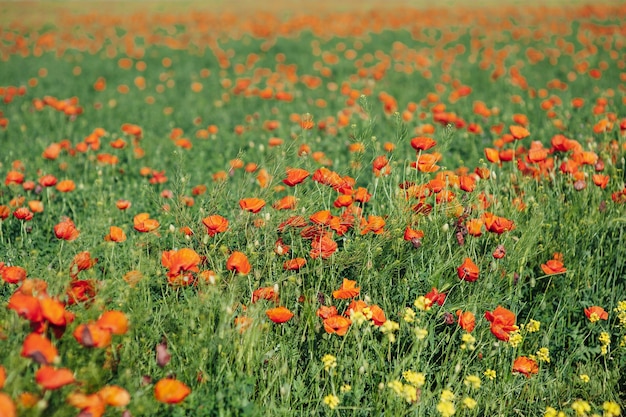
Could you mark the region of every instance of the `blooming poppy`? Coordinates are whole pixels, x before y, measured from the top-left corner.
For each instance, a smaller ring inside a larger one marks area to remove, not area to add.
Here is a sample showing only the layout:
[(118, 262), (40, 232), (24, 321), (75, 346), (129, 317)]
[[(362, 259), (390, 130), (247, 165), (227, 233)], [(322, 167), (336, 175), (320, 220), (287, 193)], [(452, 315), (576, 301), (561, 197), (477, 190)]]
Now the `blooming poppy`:
[(164, 267), (169, 269), (167, 275), (171, 278), (176, 277), (185, 272), (199, 272), (198, 266), (201, 261), (200, 257), (193, 249), (187, 248), (181, 248), (180, 250), (162, 251), (161, 262)]
[(47, 390), (54, 390), (66, 385), (73, 383), (75, 380), (72, 371), (66, 368), (62, 368), (56, 369), (48, 365), (44, 365), (36, 372), (35, 377), (37, 383), (43, 388)]
[(234, 251), (229, 257), (226, 264), (227, 270), (232, 271), (233, 270), (242, 275), (247, 275), (251, 270), (251, 266), (247, 257), (244, 253), (238, 251)]
[(529, 136), (530, 134), (528, 130), (525, 127), (516, 125), (512, 125), (508, 127), (511, 134), (515, 139), (519, 140)]
[(330, 334), (336, 334), (340, 336), (344, 336), (347, 332), (349, 328), (352, 323), (350, 319), (346, 317), (338, 315), (334, 315), (323, 320), (323, 325), (326, 332)]
[(96, 292), (93, 280), (72, 280), (66, 293), (68, 297), (68, 304), (71, 305), (81, 302), (84, 303), (92, 301), (96, 295)]
[(292, 318), (294, 314), (290, 310), (286, 308), (281, 306), (267, 310), (266, 313), (269, 319), (275, 323), (280, 324), (284, 323), (288, 321)]
[(324, 319), (334, 316), (338, 315), (338, 312), (335, 306), (326, 306), (322, 305), (324, 306), (320, 306), (316, 312), (316, 315), (321, 318)]
[(59, 182), (56, 187), (57, 191), (64, 193), (70, 192), (75, 190), (76, 186), (73, 180), (64, 180), (60, 182)]
[(273, 204), (272, 207), (278, 210), (292, 210), (296, 208), (297, 201), (296, 197), (292, 196), (284, 196)]
[(485, 312), (485, 317), (491, 324), (490, 330), (495, 337), (500, 340), (505, 341), (509, 341), (509, 334), (514, 331), (518, 330), (518, 326), (515, 325), (516, 317), (513, 312), (505, 308), (499, 306), (492, 312), (489, 311)]
[(338, 244), (334, 241), (330, 235), (326, 233), (322, 235), (315, 238), (311, 244), (311, 250), (309, 254), (311, 258), (316, 259), (320, 257), (323, 259), (327, 259), (331, 257), (333, 253), (337, 250)]
[(541, 268), (546, 275), (558, 274), (566, 272), (567, 270), (564, 266), (563, 262), (560, 261), (560, 260), (552, 259), (541, 265)]
[(285, 261), (283, 264), (283, 269), (286, 270), (293, 271), (297, 271), (306, 265), (306, 259), (304, 258), (295, 258)]
[(228, 228), (229, 223), (228, 220), (220, 215), (211, 215), (202, 219), (202, 223), (203, 223), (207, 230), (208, 235), (212, 237), (219, 233), (225, 232)]
[(88, 395), (80, 392), (76, 392), (69, 394), (66, 401), (70, 405), (80, 410), (80, 415), (88, 415), (92, 417), (98, 417), (103, 415), (106, 410), (106, 403), (100, 394), (100, 392)]
[(31, 295), (17, 291), (8, 300), (7, 308), (14, 310), (17, 314), (33, 323), (37, 323), (43, 321), (43, 316), (39, 299)]
[(191, 392), (190, 388), (182, 382), (172, 378), (163, 378), (156, 383), (154, 387), (154, 394), (156, 399), (161, 402), (169, 404), (174, 404), (179, 403), (185, 399)]
[(6, 370), (1, 364), (0, 366), (0, 389), (3, 389), (6, 381)]
[(16, 417), (17, 415), (16, 407), (10, 396), (5, 393), (0, 392), (0, 409), (3, 410), (3, 416), (10, 417)]
[(19, 220), (28, 221), (32, 220), (33, 216), (34, 218), (34, 213), (29, 210), (28, 208), (24, 207), (19, 207), (13, 212), (13, 216)]
[(1, 268), (1, 275), (3, 280), (7, 283), (14, 284), (24, 280), (27, 276), (27, 271), (23, 268), (19, 266), (9, 266)]
[(503, 232), (510, 231), (515, 229), (515, 225), (512, 221), (507, 219), (503, 217), (497, 216), (491, 213), (485, 212), (482, 217), (487, 230), (494, 233), (498, 234), (502, 234)]
[(116, 207), (120, 210), (124, 210), (128, 209), (131, 205), (131, 202), (127, 200), (121, 199), (116, 201)]
[(121, 387), (114, 385), (107, 385), (100, 389), (97, 394), (102, 398), (107, 405), (111, 406), (120, 407), (128, 405), (130, 401), (130, 395), (127, 390)]
[(502, 259), (506, 255), (506, 251), (504, 245), (498, 245), (492, 254), (493, 258), (498, 259)]
[(268, 300), (276, 302), (278, 301), (278, 295), (274, 289), (274, 287), (262, 287), (253, 291), (252, 296), (252, 303), (256, 303), (260, 299)]
[(70, 241), (77, 239), (80, 233), (72, 220), (66, 217), (67, 218), (63, 218), (61, 222), (54, 226), (54, 232), (56, 237), (63, 240)]
[(54, 363), (58, 358), (58, 352), (49, 339), (42, 335), (37, 333), (30, 333), (25, 339), (22, 345), (21, 356), (32, 359), (39, 364), (46, 365)]
[(436, 303), (441, 307), (444, 303), (446, 298), (446, 294), (445, 293), (441, 293), (436, 289), (438, 288), (433, 287), (429, 293), (425, 294), (425, 298), (431, 301), (431, 305)]
[(19, 185), (23, 183), (25, 178), (24, 174), (22, 172), (16, 171), (9, 171), (6, 176), (5, 179), (5, 185), (9, 186), (10, 185)]
[(107, 330), (116, 335), (122, 335), (127, 333), (129, 325), (128, 317), (123, 313), (124, 312), (113, 310), (103, 312), (95, 324), (102, 329)]
[(97, 258), (91, 258), (90, 252), (86, 251), (82, 251), (77, 254), (73, 259), (70, 265), (70, 274), (74, 279), (80, 271), (88, 270), (96, 264), (98, 260)]
[(473, 282), (477, 280), (479, 275), (479, 269), (477, 265), (469, 258), (465, 258), (465, 259), (462, 265), (458, 267), (457, 271), (458, 277), (462, 280), (468, 281), (469, 282)]
[(591, 306), (593, 307), (585, 308), (584, 310), (585, 316), (593, 323), (599, 320), (608, 320), (608, 312), (605, 311), (603, 307), (597, 306)]
[(468, 311), (464, 312), (461, 310), (457, 310), (455, 314), (459, 317), (457, 322), (460, 327), (469, 333), (473, 331), (475, 327), (475, 318), (474, 314)]
[(50, 297), (41, 297), (39, 300), (43, 318), (47, 320), (51, 324), (57, 326), (64, 326), (67, 324), (67, 320), (72, 318), (66, 314), (65, 305), (59, 301), (54, 299)]
[(291, 187), (301, 183), (310, 175), (310, 172), (304, 169), (296, 168), (287, 168), (286, 173), (287, 175), (285, 179), (283, 179), (283, 183)]
[(244, 198), (239, 201), (240, 208), (244, 210), (253, 213), (258, 213), (266, 204), (264, 200), (259, 198)]
[(351, 280), (344, 278), (341, 287), (337, 290), (333, 291), (333, 297), (336, 299), (349, 299), (358, 296), (360, 292), (360, 288), (356, 288), (356, 281)]
[(384, 324), (387, 320), (384, 311), (380, 306), (376, 305), (370, 305), (369, 308), (371, 316), (371, 318), (370, 319), (375, 326), (380, 326)]
[(380, 216), (370, 215), (366, 223), (362, 224), (360, 235), (364, 235), (369, 232), (376, 234), (380, 234), (384, 232), (384, 227), (386, 223), (384, 219)]
[(110, 226), (110, 229), (109, 234), (106, 235), (104, 239), (105, 241), (116, 242), (124, 242), (127, 238), (124, 232), (120, 227), (116, 226)]
[(484, 224), (483, 220), (481, 219), (470, 219), (466, 222), (465, 226), (469, 235), (476, 237), (478, 237), (482, 235), (482, 228)]
[(161, 225), (158, 221), (150, 218), (150, 213), (141, 213), (136, 215), (133, 219), (134, 229), (139, 232), (145, 233), (147, 232), (151, 232), (157, 229)]
[(513, 364), (512, 371), (515, 372), (520, 373), (529, 378), (534, 374), (537, 374), (539, 370), (539, 367), (536, 361), (532, 359), (525, 356), (521, 356), (516, 358)]
[(417, 151), (424, 151), (429, 149), (435, 146), (437, 143), (436, 141), (429, 137), (415, 137), (411, 139), (410, 143), (412, 148), (413, 148)]
[(90, 348), (92, 347), (101, 348), (109, 346), (111, 342), (111, 336), (112, 334), (110, 330), (102, 328), (98, 325), (94, 323), (90, 323), (88, 324), (81, 324), (77, 326), (73, 333), (74, 338), (82, 345)]

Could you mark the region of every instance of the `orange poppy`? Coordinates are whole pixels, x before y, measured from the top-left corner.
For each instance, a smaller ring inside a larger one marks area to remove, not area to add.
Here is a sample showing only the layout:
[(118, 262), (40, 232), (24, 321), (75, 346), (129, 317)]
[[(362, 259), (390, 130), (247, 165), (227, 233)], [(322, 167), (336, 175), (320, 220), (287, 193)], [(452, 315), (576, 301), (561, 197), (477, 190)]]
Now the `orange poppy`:
[(336, 299), (349, 299), (358, 296), (360, 292), (360, 288), (356, 288), (356, 281), (351, 280), (344, 278), (341, 287), (337, 290), (333, 291), (333, 297)]
[(320, 306), (316, 312), (317, 316), (323, 319), (326, 319), (330, 317), (338, 315), (338, 312), (335, 306)]
[(9, 216), (11, 213), (11, 211), (9, 207), (5, 205), (0, 205), (0, 220), (6, 220)]
[(411, 241), (414, 239), (421, 239), (424, 237), (424, 233), (422, 230), (418, 230), (412, 229), (413, 228), (407, 226), (404, 232), (403, 239), (407, 241)]
[(57, 191), (64, 193), (70, 192), (75, 190), (76, 186), (73, 180), (64, 180), (60, 182), (59, 182), (56, 187)]
[(105, 241), (116, 242), (124, 242), (127, 238), (124, 232), (120, 227), (114, 226), (110, 226), (110, 230), (108, 235), (106, 235), (104, 239)]
[(347, 332), (349, 328), (352, 323), (350, 319), (346, 317), (338, 315), (334, 315), (323, 320), (323, 323), (325, 331), (330, 334), (336, 334), (340, 336), (344, 336)]
[(278, 294), (275, 292), (273, 287), (262, 287), (253, 291), (252, 296), (252, 303), (256, 303), (260, 299), (262, 299), (277, 302), (278, 300)]
[(327, 259), (331, 257), (333, 253), (337, 250), (338, 246), (336, 242), (332, 238), (329, 234), (324, 234), (314, 239), (311, 245), (311, 250), (309, 254), (310, 258), (317, 259), (319, 256), (323, 259)]
[(243, 210), (254, 213), (258, 213), (266, 204), (264, 200), (259, 198), (244, 198), (239, 201), (240, 206)]
[(179, 403), (185, 399), (191, 392), (191, 389), (183, 383), (173, 378), (163, 378), (156, 383), (154, 387), (154, 394), (156, 399), (161, 402), (169, 404), (174, 404)]
[(33, 323), (37, 323), (43, 321), (43, 316), (39, 299), (31, 295), (24, 294), (21, 292), (15, 292), (8, 300), (7, 308), (14, 310), (17, 314)]
[(386, 223), (384, 219), (380, 216), (370, 215), (366, 223), (362, 224), (362, 228), (360, 234), (363, 235), (367, 234), (369, 232), (376, 234), (380, 234), (384, 232), (384, 227)]
[(43, 187), (49, 187), (53, 186), (57, 184), (58, 180), (56, 177), (50, 174), (48, 174), (39, 178), (38, 183)]
[(53, 363), (58, 357), (58, 352), (49, 339), (42, 335), (37, 333), (30, 333), (25, 339), (22, 346), (21, 355), (23, 357), (32, 359), (39, 364), (46, 365)]
[(283, 183), (291, 187), (301, 183), (310, 175), (310, 172), (306, 170), (298, 168), (287, 168), (286, 172), (287, 176), (283, 181)]
[(77, 326), (73, 333), (74, 338), (82, 345), (90, 348), (92, 347), (101, 348), (109, 346), (111, 342), (111, 336), (112, 334), (110, 330), (101, 328), (98, 324), (90, 323), (88, 324), (81, 324)]
[(76, 304), (80, 302), (84, 302), (84, 303), (92, 301), (96, 295), (96, 291), (94, 287), (94, 282), (91, 280), (72, 280), (67, 291), (68, 300), (68, 304), (71, 305)]
[(205, 217), (202, 221), (207, 230), (208, 235), (212, 237), (219, 233), (225, 232), (228, 228), (229, 223), (228, 220), (220, 215), (212, 215)]
[(283, 268), (284, 270), (293, 271), (297, 271), (299, 270), (306, 265), (306, 261), (307, 262), (305, 258), (295, 258), (285, 261), (283, 264)]
[(75, 380), (72, 371), (66, 368), (62, 368), (56, 369), (48, 365), (44, 365), (36, 372), (35, 377), (37, 383), (43, 388), (47, 390), (54, 390), (66, 385), (73, 383)]
[(520, 356), (514, 360), (513, 366), (512, 368), (512, 372), (520, 373), (529, 378), (534, 374), (537, 374), (539, 370), (539, 367), (536, 361), (524, 356)]
[(475, 326), (475, 315), (469, 311), (464, 312), (461, 310), (456, 310), (456, 314), (458, 317), (458, 324), (461, 328), (470, 333), (474, 330)]
[(485, 312), (485, 317), (491, 324), (490, 330), (495, 337), (500, 340), (505, 341), (509, 341), (509, 334), (514, 331), (518, 330), (518, 326), (515, 325), (516, 317), (514, 313), (507, 309), (499, 306), (492, 312), (489, 311)]
[(511, 125), (510, 127), (509, 125), (509, 130), (513, 137), (518, 140), (522, 139), (529, 136), (530, 134), (528, 130), (524, 127), (516, 125)]
[(479, 275), (479, 269), (477, 265), (469, 258), (465, 258), (465, 259), (462, 265), (458, 267), (457, 272), (459, 278), (464, 281), (473, 282), (477, 280)]
[(127, 200), (121, 199), (119, 200), (117, 200), (116, 205), (117, 208), (121, 210), (125, 210), (129, 208), (131, 206), (131, 202)]
[(164, 267), (169, 269), (167, 276), (171, 283), (175, 283), (172, 281), (182, 278), (181, 284), (192, 283), (191, 272), (199, 272), (198, 264), (199, 265), (201, 261), (200, 257), (193, 249), (187, 248), (183, 248), (178, 250), (164, 251), (161, 257), (161, 262)]
[(127, 333), (129, 325), (129, 322), (127, 317), (123, 312), (114, 310), (105, 311), (99, 318), (95, 323), (102, 329), (107, 330), (116, 335), (122, 335)]
[(72, 406), (79, 409), (81, 411), (79, 415), (88, 415), (92, 417), (99, 417), (103, 415), (106, 410), (106, 404), (100, 393), (88, 395), (79, 392), (75, 392), (68, 395), (66, 402)]
[(25, 178), (24, 174), (18, 171), (9, 171), (6, 176), (5, 179), (5, 185), (9, 186), (10, 185), (19, 185), (23, 183)]
[(99, 390), (97, 393), (104, 401), (107, 405), (117, 407), (122, 407), (128, 405), (131, 399), (130, 395), (127, 390), (118, 386), (114, 385), (107, 385)]
[(80, 233), (71, 219), (67, 218), (63, 218), (61, 222), (54, 226), (54, 231), (56, 238), (68, 241), (73, 241), (78, 238)]
[(467, 221), (465, 225), (467, 229), (469, 235), (476, 237), (478, 237), (482, 235), (482, 227), (484, 223), (482, 219), (471, 219)]
[(16, 417), (17, 415), (16, 407), (11, 398), (5, 393), (0, 392), (0, 409), (3, 410), (3, 417)]
[(514, 222), (503, 217), (497, 216), (489, 212), (485, 212), (482, 217), (487, 230), (494, 233), (501, 234), (507, 231), (515, 230), (515, 226)]
[(552, 259), (541, 265), (541, 268), (546, 275), (565, 273), (567, 270), (564, 266), (563, 262), (560, 261), (560, 260)]
[(417, 151), (424, 151), (429, 149), (435, 146), (437, 143), (436, 141), (429, 137), (415, 137), (411, 139), (410, 143), (412, 148), (413, 148)]
[(39, 301), (42, 313), (43, 318), (53, 325), (58, 326), (64, 326), (67, 324), (67, 320), (68, 316), (66, 314), (65, 305), (59, 301), (54, 299), (50, 297), (42, 297)]
[(280, 324), (284, 323), (288, 321), (292, 318), (294, 314), (290, 310), (286, 308), (281, 306), (267, 310), (266, 313), (269, 319), (275, 323)]
[(380, 306), (376, 305), (370, 305), (369, 308), (371, 314), (371, 318), (370, 319), (375, 326), (380, 326), (384, 324), (387, 320), (384, 312)]
[(160, 225), (158, 221), (150, 218), (150, 213), (141, 213), (134, 216), (133, 221), (135, 230), (142, 233), (149, 232), (156, 230)]
[(226, 266), (228, 271), (233, 271), (233, 270), (242, 275), (247, 275), (251, 270), (251, 266), (247, 257), (244, 253), (238, 251), (234, 251), (230, 256), (227, 261)]
[(18, 283), (24, 280), (27, 276), (27, 271), (23, 268), (19, 266), (8, 266), (2, 268), (1, 271), (2, 279), (6, 282), (12, 284)]
[(441, 307), (444, 303), (446, 298), (446, 294), (438, 291), (437, 288), (433, 287), (429, 293), (425, 294), (425, 298), (431, 301), (431, 305), (436, 303)]
[(297, 201), (296, 197), (292, 196), (284, 196), (284, 197), (277, 201), (272, 205), (272, 207), (278, 210), (292, 210), (296, 208)]
[(0, 389), (3, 389), (6, 381), (6, 372), (5, 368), (1, 365), (0, 366)]
[(70, 266), (70, 274), (74, 279), (80, 271), (88, 270), (92, 267), (98, 262), (98, 258), (91, 258), (91, 254), (87, 251), (80, 252), (74, 257)]
[(608, 320), (608, 312), (605, 311), (603, 307), (597, 306), (591, 306), (593, 307), (585, 308), (584, 310), (585, 316), (592, 322), (594, 322), (600, 320)]

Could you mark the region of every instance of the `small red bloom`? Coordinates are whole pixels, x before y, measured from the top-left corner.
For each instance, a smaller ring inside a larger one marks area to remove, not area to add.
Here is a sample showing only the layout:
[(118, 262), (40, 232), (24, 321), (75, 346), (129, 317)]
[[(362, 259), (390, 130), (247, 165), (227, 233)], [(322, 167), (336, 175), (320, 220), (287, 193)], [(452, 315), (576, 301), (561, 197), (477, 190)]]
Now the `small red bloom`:
[(465, 259), (462, 265), (458, 267), (457, 271), (459, 279), (471, 282), (477, 281), (479, 274), (479, 269), (477, 265), (469, 258), (465, 258)]

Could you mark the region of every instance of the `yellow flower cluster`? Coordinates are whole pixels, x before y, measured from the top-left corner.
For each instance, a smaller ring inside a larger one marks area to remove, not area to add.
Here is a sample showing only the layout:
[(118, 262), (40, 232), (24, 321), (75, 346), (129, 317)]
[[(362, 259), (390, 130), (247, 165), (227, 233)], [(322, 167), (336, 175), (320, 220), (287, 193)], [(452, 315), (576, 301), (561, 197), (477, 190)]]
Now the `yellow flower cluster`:
[(523, 341), (523, 337), (519, 331), (520, 330), (516, 330), (516, 331), (511, 332), (509, 336), (509, 343), (513, 348), (517, 348)]
[(465, 386), (469, 387), (473, 389), (479, 389), (481, 385), (481, 380), (479, 376), (477, 375), (469, 375), (465, 377), (464, 382)]
[(600, 337), (599, 335), (599, 340), (601, 344), (601, 354), (605, 356), (608, 352), (608, 348), (611, 342), (610, 338), (610, 334), (607, 332), (601, 332)]
[(464, 333), (462, 336), (462, 342), (463, 342), (460, 346), (461, 349), (466, 350), (464, 349), (474, 350), (475, 348), (475, 344), (476, 340), (474, 336), (470, 333)]
[(390, 320), (386, 320), (379, 328), (382, 333), (387, 335), (391, 343), (395, 342), (396, 338), (394, 333), (392, 332), (399, 330), (400, 327), (398, 323), (394, 321)]
[(328, 372), (337, 366), (337, 361), (336, 357), (330, 354), (326, 354), (321, 359), (324, 366), (324, 370)]
[(325, 404), (332, 410), (333, 410), (339, 405), (340, 401), (338, 397), (332, 394), (328, 394), (330, 395), (325, 396), (323, 400), (324, 404)]
[(566, 414), (562, 411), (558, 411), (552, 407), (547, 406), (545, 411), (544, 413), (544, 417), (566, 417)]
[(455, 414), (456, 408), (454, 402), (455, 397), (453, 392), (447, 389), (442, 391), (439, 403), (437, 404), (436, 408), (442, 417), (450, 417)]
[(494, 380), (496, 377), (496, 371), (492, 369), (486, 369), (483, 374), (486, 378), (490, 380)]
[(589, 403), (583, 400), (579, 399), (573, 402), (571, 406), (572, 408), (575, 412), (577, 416), (585, 416), (591, 411), (591, 407)]
[(402, 374), (407, 383), (405, 384), (398, 380), (393, 380), (388, 383), (388, 387), (399, 396), (409, 403), (414, 403), (418, 401), (420, 389), (425, 383), (425, 374), (407, 370)]
[(525, 331), (529, 332), (527, 333), (532, 333), (540, 331), (540, 327), (541, 323), (540, 322), (533, 319), (530, 319), (528, 323), (523, 327)]
[(621, 409), (619, 405), (617, 403), (608, 401), (603, 403), (603, 410), (604, 412), (603, 417), (616, 417), (620, 415), (621, 413)]
[(617, 314), (620, 326), (626, 328), (626, 300), (625, 300), (618, 302), (617, 306), (614, 310)]
[(544, 347), (542, 347), (536, 352), (536, 356), (539, 361), (543, 362), (550, 363), (549, 350), (548, 348)]

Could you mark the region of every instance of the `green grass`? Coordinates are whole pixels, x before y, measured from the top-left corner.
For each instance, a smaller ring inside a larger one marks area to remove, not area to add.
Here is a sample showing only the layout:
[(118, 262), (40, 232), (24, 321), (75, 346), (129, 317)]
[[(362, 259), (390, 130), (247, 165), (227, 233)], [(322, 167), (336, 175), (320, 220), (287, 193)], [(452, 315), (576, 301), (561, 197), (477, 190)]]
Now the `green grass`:
[[(158, 4), (139, 19), (115, 8), (93, 20), (87, 10), (51, 11), (44, 20), (15, 20), (4, 14), (0, 45), (0, 118), (8, 122), (0, 131), (0, 206), (6, 206), (7, 219), (0, 221), (0, 302), (5, 305), (34, 279), (45, 281), (48, 290), (33, 293), (36, 300), (55, 299), (72, 315), (63, 334), (55, 334), (50, 313), (32, 323), (11, 308), (0, 309), (0, 364), (6, 373), (0, 400), (11, 402), (23, 416), (116, 415), (273, 415), (453, 415), (552, 416), (549, 406), (570, 416), (613, 415), (625, 401), (626, 321), (625, 111), (622, 19), (623, 5), (469, 9), (467, 5), (435, 10), (385, 8), (374, 19), (366, 7), (349, 13), (305, 10), (278, 18), (239, 16), (220, 20), (217, 13), (163, 13)], [(320, 227), (338, 246), (326, 259), (313, 255), (314, 242), (297, 228), (278, 226), (293, 215), (309, 218), (323, 209), (335, 216), (353, 214), (352, 223), (342, 235), (328, 225)], [(48, 391), (35, 379), (43, 364), (21, 354), (26, 336), (37, 328), (59, 352), (53, 366), (70, 369), (75, 381)], [(122, 311), (131, 324), (102, 347), (86, 347), (97, 334), (80, 332), (79, 324), (96, 323), (105, 311)], [(367, 303), (365, 312), (354, 314), (346, 335), (329, 334), (317, 312), (321, 306), (335, 306), (344, 317), (354, 299)], [(337, 196), (351, 192), (313, 179), (323, 166), (372, 196), (347, 208), (334, 207)], [(519, 331), (509, 342), (496, 338), (485, 315), (500, 306), (513, 312)], [(191, 285), (171, 285), (181, 278), (162, 262), (163, 252), (190, 248), (200, 257), (182, 268)], [(177, 404), (164, 404), (154, 392), (158, 381), (169, 376), (192, 390)], [(487, 212), (514, 222), (513, 230), (467, 234), (468, 221), (484, 218)], [(50, 106), (36, 107), (47, 97), (76, 101), (83, 111), (73, 116)], [(438, 172), (422, 172), (410, 167), (421, 154), (441, 153)], [(57, 238), (53, 227), (69, 216), (81, 233), (73, 242)], [(67, 290), (78, 281), (91, 284), (95, 296), (72, 305)], [(74, 181), (77, 189), (66, 193), (38, 184), (45, 174)], [(217, 213), (229, 221), (227, 230), (210, 237), (201, 220)], [(513, 162), (489, 163), (485, 148), (516, 149)], [(234, 251), (245, 253), (252, 267), (243, 275), (226, 267)], [(137, 232), (132, 219), (145, 212), (160, 223), (155, 232)], [(512, 369), (518, 357), (533, 357), (539, 369), (528, 378)], [(479, 267), (475, 283), (459, 279), (457, 270), (467, 257)], [(312, 175), (292, 188), (283, 183), (288, 168), (304, 168)], [(332, 296), (345, 279), (355, 281), (360, 294), (345, 300)], [(44, 206), (29, 222), (17, 219), (13, 213), (35, 200)], [(445, 294), (445, 301), (422, 311), (418, 302), (434, 288)], [(272, 323), (265, 312), (282, 305), (294, 314), (283, 324)], [(104, 394), (108, 385), (122, 387), (131, 397), (117, 406)], [(258, 197), (267, 203), (257, 214), (240, 209), (240, 199)], [(421, 202), (432, 206), (429, 213), (417, 211), (416, 187), (427, 184), (433, 189)], [(525, 115), (530, 136), (508, 142), (509, 127), (521, 124)], [(77, 273), (71, 262), (86, 250), (97, 263)], [(457, 310), (474, 313), (476, 326), (470, 333), (458, 324)], [(429, 136), (438, 144), (416, 155), (411, 138)], [(371, 164), (380, 155), (388, 157), (389, 175), (375, 176)], [(286, 195), (298, 198), (295, 210), (277, 210), (271, 205)], [(541, 268), (557, 254), (566, 271), (549, 275)], [(585, 308), (602, 306), (609, 318), (595, 322), (586, 317)], [(527, 161), (532, 143), (548, 150), (545, 161)], [(128, 238), (120, 243), (104, 240), (113, 225), (121, 228)], [(24, 267), (28, 280), (10, 284), (10, 266)], [(251, 302), (254, 290), (271, 287), (276, 298)], [(284, 271), (283, 262), (296, 257), (308, 261), (299, 271)], [(387, 323), (374, 325), (369, 315), (374, 305), (383, 310)], [(464, 191), (456, 184), (463, 175), (477, 180), (474, 191)], [(376, 216), (385, 221), (381, 233), (363, 233)], [(54, 159), (41, 154), (53, 143), (65, 146)], [(403, 239), (407, 226), (424, 232), (421, 239)], [(101, 129), (99, 149), (81, 149)], [(559, 134), (569, 138), (569, 150), (554, 149)], [(103, 409), (86, 408), (78, 394), (86, 394)], [(141, 127), (140, 140), (124, 131), (125, 123)], [(432, 109), (444, 106), (448, 122), (438, 122)], [(609, 176), (605, 189), (594, 184), (595, 173)], [(25, 185), (8, 181), (13, 171), (23, 172)], [(314, 119), (313, 129), (303, 129), (297, 117)], [(291, 249), (283, 255), (274, 250), (279, 239)], [(170, 360), (157, 360), (157, 346), (171, 354)], [(500, 244), (507, 253), (501, 260), (491, 256)], [(257, 169), (232, 168), (235, 158)], [(415, 382), (406, 370), (424, 374), (424, 382)], [(277, 100), (275, 92), (291, 93), (292, 100)], [(188, 139), (192, 149), (176, 146), (180, 137)], [(125, 211), (115, 205), (122, 198), (132, 203)], [(270, 86), (274, 97), (262, 98), (259, 92)], [(110, 146), (119, 137), (127, 143), (122, 149)], [(337, 363), (325, 367), (324, 355), (332, 355)], [(263, 188), (258, 176), (263, 169), (269, 178)], [(577, 160), (577, 174), (563, 168)], [(541, 360), (540, 348), (549, 350), (549, 361)], [(283, 139), (282, 146), (270, 146), (271, 138)], [(250, 319), (248, 327), (235, 324), (240, 318)], [(585, 100), (580, 108), (571, 103), (577, 97)], [(489, 112), (474, 110), (480, 101)], [(94, 88), (101, 77), (107, 87)], [(250, 79), (247, 91), (236, 90)], [(151, 183), (164, 174), (165, 183)]]

